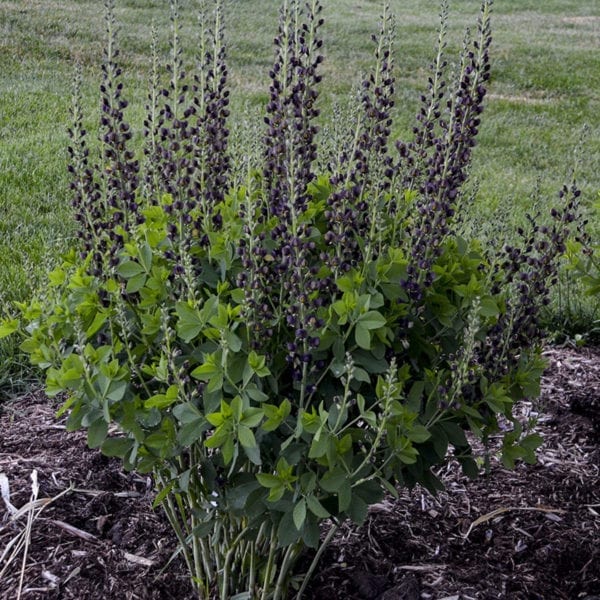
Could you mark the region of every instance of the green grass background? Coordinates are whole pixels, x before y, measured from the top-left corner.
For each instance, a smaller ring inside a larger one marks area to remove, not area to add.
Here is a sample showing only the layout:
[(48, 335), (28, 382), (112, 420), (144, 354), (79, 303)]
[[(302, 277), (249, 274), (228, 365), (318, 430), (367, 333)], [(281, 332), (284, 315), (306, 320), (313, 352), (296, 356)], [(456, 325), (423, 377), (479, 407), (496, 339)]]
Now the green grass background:
[[(531, 201), (532, 191), (538, 187), (542, 201), (550, 204), (574, 165), (578, 148), (577, 179), (590, 205), (600, 189), (600, 2), (593, 0), (495, 0), (493, 22), (492, 79), (472, 171), (479, 185), (478, 210), (494, 219), (520, 222)], [(99, 101), (97, 92), (104, 39), (103, 3), (99, 0), (0, 0), (0, 306), (27, 297), (43, 282), (43, 274), (73, 237), (66, 166), (67, 131), (73, 74), (77, 61), (84, 66), (83, 94), (88, 126), (93, 139)], [(321, 101), (325, 121), (334, 101), (346, 98), (371, 63), (372, 49), (369, 36), (376, 30), (381, 10), (381, 0), (323, 0), (325, 55)], [(265, 99), (280, 0), (227, 0), (226, 5), (230, 76), (234, 113), (239, 115), (245, 105), (261, 106)], [(416, 112), (419, 93), (424, 89), (437, 35), (439, 5), (436, 0), (390, 0), (392, 11), (396, 16), (397, 134), (407, 135)], [(166, 0), (116, 0), (116, 17), (120, 24), (119, 36), (131, 122), (141, 124), (149, 66), (151, 23), (157, 24), (165, 57), (168, 51), (169, 13)], [(452, 61), (456, 57), (466, 26), (474, 26), (479, 8), (479, 0), (452, 0), (448, 53)], [(197, 30), (194, 1), (181, 1), (182, 35), (186, 63), (193, 64)], [(24, 378), (12, 342), (0, 344), (0, 380)], [(233, 127), (241, 127), (239, 117)]]

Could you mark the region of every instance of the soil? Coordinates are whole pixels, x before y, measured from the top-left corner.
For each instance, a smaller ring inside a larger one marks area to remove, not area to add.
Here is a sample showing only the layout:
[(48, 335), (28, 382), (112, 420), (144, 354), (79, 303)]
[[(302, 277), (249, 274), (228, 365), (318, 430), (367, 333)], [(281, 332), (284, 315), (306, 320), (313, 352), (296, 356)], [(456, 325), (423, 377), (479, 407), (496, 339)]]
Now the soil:
[[(390, 497), (371, 508), (367, 521), (361, 528), (345, 523), (327, 549), (305, 598), (319, 600), (469, 600), (473, 599), (600, 600), (600, 351), (591, 349), (553, 348), (545, 353), (550, 364), (544, 377), (542, 397), (534, 402), (521, 402), (517, 408), (524, 420), (532, 419), (545, 440), (535, 465), (519, 464), (513, 472), (505, 469), (493, 455), (490, 474), (468, 481), (452, 461), (438, 473), (447, 489), (435, 497), (421, 488), (401, 491), (398, 500)], [(0, 600), (14, 600), (20, 592), (25, 599), (117, 599), (121, 600), (186, 599), (194, 598), (175, 540), (162, 513), (152, 509), (152, 482), (148, 477), (121, 471), (119, 464), (86, 447), (84, 433), (66, 433), (63, 421), (55, 420), (56, 405), (39, 393), (33, 393), (1, 406), (0, 433)], [(27, 539), (27, 548), (18, 546)]]

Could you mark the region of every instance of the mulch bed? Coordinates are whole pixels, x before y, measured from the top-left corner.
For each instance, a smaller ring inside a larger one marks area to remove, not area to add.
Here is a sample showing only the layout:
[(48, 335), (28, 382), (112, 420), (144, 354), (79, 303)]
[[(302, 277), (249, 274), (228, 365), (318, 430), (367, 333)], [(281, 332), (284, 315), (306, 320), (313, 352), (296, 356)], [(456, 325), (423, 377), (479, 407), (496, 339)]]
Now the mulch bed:
[[(491, 473), (474, 481), (467, 480), (452, 461), (440, 471), (447, 490), (435, 497), (422, 489), (402, 490), (398, 499), (388, 498), (371, 508), (367, 522), (360, 527), (344, 524), (324, 554), (306, 599), (457, 600), (483, 599), (600, 600), (600, 351), (591, 349), (553, 348), (546, 352), (549, 363), (540, 400), (521, 403), (518, 408), (524, 419), (536, 419), (535, 429), (546, 439), (536, 465), (519, 464), (514, 471), (507, 470), (493, 457)], [(181, 558), (173, 556), (177, 544), (161, 512), (151, 510), (152, 486), (148, 477), (121, 471), (118, 463), (86, 448), (84, 433), (66, 433), (63, 423), (54, 418), (55, 405), (38, 392), (0, 406), (0, 488), (6, 501), (0, 500), (0, 558), (8, 547), (8, 552), (0, 562), (0, 592), (0, 600), (15, 600), (22, 573), (22, 598), (151, 600), (194, 598)], [(30, 524), (29, 544), (23, 568), (23, 550), (7, 563), (27, 525), (27, 515), (12, 520), (10, 515), (33, 500), (38, 514)], [(35, 495), (32, 474), (36, 474), (39, 489)]]

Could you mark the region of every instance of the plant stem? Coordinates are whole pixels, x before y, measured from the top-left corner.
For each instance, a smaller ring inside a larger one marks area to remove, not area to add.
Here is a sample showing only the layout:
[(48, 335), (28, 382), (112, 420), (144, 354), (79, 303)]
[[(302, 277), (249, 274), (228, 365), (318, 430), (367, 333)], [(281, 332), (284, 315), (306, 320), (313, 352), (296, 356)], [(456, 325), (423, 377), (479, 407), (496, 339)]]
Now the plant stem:
[(277, 539), (276, 532), (275, 528), (273, 527), (270, 538), (269, 547), (269, 553), (265, 570), (263, 581), (263, 587), (261, 596), (261, 600), (267, 600), (270, 586), (271, 577), (271, 573), (273, 566), (274, 558), (276, 550), (276, 543)]
[(285, 584), (288, 577), (292, 565), (297, 557), (302, 546), (300, 543), (288, 546), (281, 563), (274, 593), (273, 600), (282, 600), (285, 598), (286, 586)]
[[(181, 529), (180, 524), (177, 518), (177, 511), (173, 505), (172, 498), (168, 495), (163, 503), (163, 508), (179, 542), (186, 563), (191, 574), (197, 575), (195, 568), (195, 562), (190, 554), (186, 537)], [(203, 598), (203, 592), (192, 576), (193, 587), (198, 590), (200, 598)], [(156, 476), (163, 486), (162, 478), (157, 474)], [(202, 579), (201, 577), (197, 579)]]
[(225, 547), (228, 548), (223, 569), (222, 582), (222, 590), (221, 597), (226, 599), (228, 591), (228, 584), (230, 567), (232, 558), (241, 541), (242, 541), (247, 532), (246, 528), (242, 527), (241, 530), (233, 541), (227, 541)]
[(308, 584), (321, 557), (326, 548), (339, 528), (338, 523), (333, 523), (322, 543), (320, 545), (313, 559), (305, 576), (302, 584), (296, 596), (295, 600), (301, 600), (302, 596), (305, 591)]

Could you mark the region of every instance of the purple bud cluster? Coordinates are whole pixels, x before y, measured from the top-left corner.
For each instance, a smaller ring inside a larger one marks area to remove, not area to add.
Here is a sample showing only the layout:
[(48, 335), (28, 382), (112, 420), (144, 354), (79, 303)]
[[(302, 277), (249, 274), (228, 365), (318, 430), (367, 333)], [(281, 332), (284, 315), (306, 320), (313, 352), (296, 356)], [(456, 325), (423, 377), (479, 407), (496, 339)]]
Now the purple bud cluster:
[(151, 42), (152, 68), (149, 83), (148, 101), (146, 107), (147, 115), (143, 122), (144, 147), (143, 178), (143, 193), (149, 204), (155, 205), (159, 203), (160, 189), (160, 174), (162, 159), (162, 152), (159, 144), (160, 130), (165, 121), (160, 113), (161, 109), (160, 101), (162, 94), (160, 84), (158, 49), (158, 30), (153, 26)]
[[(227, 152), (229, 136), (227, 121), (230, 114), (229, 105), (228, 75), (222, 8), (219, 2), (215, 9), (213, 28), (207, 28), (205, 35), (209, 39), (202, 44), (203, 50), (200, 66), (195, 76), (193, 105), (186, 113), (198, 115), (198, 120), (192, 134), (195, 164), (200, 172), (195, 180), (194, 193), (199, 200), (204, 217), (210, 216), (214, 226), (218, 228), (222, 227), (221, 216), (213, 207), (222, 202), (229, 187), (229, 178), (231, 170), (231, 161)], [(198, 221), (195, 226), (199, 227), (203, 224)]]
[(490, 75), (489, 47), (492, 42), (490, 20), (490, 2), (484, 2), (478, 25), (478, 37), (471, 44), (465, 39), (458, 78), (445, 102), (445, 111), (442, 111), (442, 103), (446, 97), (447, 84), (443, 77), (448, 64), (444, 57), (447, 10), (443, 10), (437, 56), (429, 82), (428, 94), (422, 96), (420, 109), (414, 131), (414, 140), (409, 143), (398, 142), (397, 146), (400, 156), (399, 168), (404, 174), (404, 188), (418, 191), (417, 210), (418, 214), (410, 231), (411, 264), (405, 286), (410, 297), (417, 300), (421, 297), (423, 286), (427, 287), (433, 281), (432, 264), (441, 251), (442, 243), (449, 233), (461, 188), (468, 176), (468, 169), (479, 128), (486, 88)]
[[(312, 238), (309, 226), (301, 225), (298, 229), (298, 235), (292, 236), (284, 223), (278, 223), (267, 235), (263, 230), (259, 233), (253, 232), (250, 225), (246, 225), (238, 250), (242, 268), (238, 274), (236, 284), (246, 292), (246, 319), (251, 338), (251, 344), (255, 349), (264, 348), (278, 330), (277, 340), (283, 335), (286, 342), (287, 359), (293, 381), (300, 381), (305, 369), (314, 369), (313, 352), (319, 345), (319, 337), (315, 334), (324, 324), (320, 311), (324, 302), (323, 298), (330, 295), (333, 284), (332, 278), (320, 272), (317, 244)], [(273, 304), (274, 297), (278, 299), (278, 305)]]
[(471, 405), (478, 403), (482, 398), (482, 393), (480, 385), (482, 370), (477, 357), (479, 350), (479, 344), (464, 340), (469, 347), (462, 346), (454, 353), (447, 355), (445, 359), (449, 372), (442, 385), (438, 386), (439, 408), (443, 410), (459, 410), (462, 404)]
[[(74, 217), (79, 226), (77, 233), (80, 243), (82, 258), (93, 252), (100, 243), (102, 229), (100, 225), (104, 220), (100, 189), (89, 160), (89, 148), (86, 141), (87, 133), (83, 126), (83, 117), (81, 107), (81, 94), (80, 90), (81, 78), (80, 67), (78, 69), (74, 84), (73, 103), (71, 110), (72, 125), (68, 131), (70, 142), (67, 150), (69, 158), (68, 171), (71, 176), (70, 188), (73, 194), (72, 201), (72, 206), (74, 210)], [(101, 266), (101, 260), (97, 267)]]
[(491, 329), (483, 360), (489, 372), (502, 374), (515, 365), (521, 348), (534, 346), (541, 343), (544, 334), (541, 326), (543, 308), (550, 303), (550, 288), (557, 282), (559, 258), (565, 252), (567, 238), (578, 233), (585, 223), (580, 214), (579, 204), (580, 190), (573, 184), (564, 187), (559, 194), (562, 206), (550, 210), (551, 223), (547, 225), (538, 225), (539, 215), (528, 216), (528, 229), (518, 228), (521, 244), (508, 244), (503, 247), (495, 264), (495, 282), (491, 291), (496, 294), (506, 291), (507, 311), (500, 318), (495, 326)]
[[(170, 78), (169, 85), (160, 87), (157, 34), (153, 32), (153, 64), (144, 130), (144, 174), (129, 147), (133, 132), (123, 116), (128, 103), (122, 96), (121, 69), (116, 62), (119, 53), (116, 44), (113, 0), (105, 2), (107, 29), (107, 45), (102, 70), (100, 127), (102, 147), (101, 165), (91, 165), (82, 122), (79, 96), (75, 98), (69, 151), (75, 218), (79, 224), (82, 254), (93, 256), (92, 273), (100, 275), (108, 265), (115, 265), (127, 231), (143, 221), (137, 198), (141, 185), (145, 203), (162, 204), (166, 213), (172, 215), (168, 228), (173, 248), (168, 251), (174, 266), (174, 276), (185, 270), (184, 257), (200, 233), (221, 226), (221, 215), (214, 207), (222, 201), (229, 188), (230, 159), (227, 153), (229, 104), (222, 10), (221, 2), (217, 1), (211, 26), (207, 14), (202, 14), (202, 37), (199, 70), (190, 86), (183, 65), (178, 33), (179, 16), (176, 2), (171, 3), (172, 36), (171, 41), (171, 60), (167, 67)], [(198, 272), (199, 266), (192, 263), (193, 272)]]
[(305, 211), (308, 200), (307, 186), (314, 179), (313, 164), (317, 156), (317, 147), (315, 139), (318, 129), (313, 120), (320, 114), (316, 104), (318, 93), (315, 86), (322, 80), (318, 68), (324, 59), (321, 53), (322, 43), (318, 32), (324, 20), (320, 17), (322, 7), (318, 0), (312, 0), (302, 12), (296, 0), (292, 0), (282, 6), (278, 33), (274, 41), (276, 52), (275, 61), (270, 73), (269, 99), (265, 121), (267, 128), (264, 140), (265, 150), (264, 181), (269, 199), (268, 212), (290, 222), (293, 214), (298, 215)]
[[(322, 41), (317, 34), (324, 20), (320, 17), (322, 8), (318, 0), (313, 0), (302, 9), (296, 1), (284, 4), (280, 15), (279, 30), (275, 39), (276, 57), (271, 73), (270, 95), (266, 110), (265, 124), (263, 181), (265, 202), (259, 206), (243, 206), (242, 211), (245, 220), (244, 237), (238, 248), (242, 269), (237, 278), (237, 284), (246, 290), (247, 319), (254, 347), (263, 346), (276, 332), (287, 332), (287, 357), (292, 379), (299, 381), (307, 371), (315, 368), (312, 355), (320, 342), (314, 332), (324, 324), (318, 312), (323, 303), (323, 291), (332, 289), (332, 278), (320, 274), (319, 252), (312, 225), (306, 223), (304, 217), (310, 198), (308, 187), (315, 177), (313, 169), (317, 151), (316, 141), (317, 127), (313, 122), (320, 112), (315, 105), (318, 95), (316, 88), (321, 79), (318, 69), (323, 59), (320, 53)], [(277, 224), (259, 232), (255, 229), (272, 217), (277, 217)], [(272, 304), (274, 295), (278, 297), (277, 307)]]
[[(166, 212), (177, 216), (173, 221), (189, 226), (192, 220), (191, 214), (196, 205), (195, 200), (191, 194), (192, 180), (195, 170), (191, 157), (192, 146), (191, 142), (192, 126), (186, 111), (189, 87), (182, 61), (178, 32), (179, 17), (176, 3), (171, 3), (172, 36), (171, 41), (171, 60), (166, 69), (170, 76), (169, 84), (161, 88), (156, 65), (158, 59), (154, 55), (154, 67), (150, 84), (149, 102), (147, 106), (148, 114), (144, 124), (146, 164), (146, 180), (152, 203), (160, 203), (166, 193), (171, 201), (165, 207)], [(174, 238), (184, 233), (173, 230), (169, 233)]]
[(106, 198), (113, 226), (121, 225), (126, 229), (140, 220), (136, 195), (139, 182), (139, 165), (132, 150), (127, 147), (133, 135), (129, 124), (125, 122), (123, 112), (129, 103), (122, 96), (123, 84), (119, 79), (123, 70), (113, 61), (119, 56), (116, 48), (112, 56), (106, 56), (106, 62), (102, 65), (103, 81), (100, 87), (101, 95), (101, 105), (100, 132), (103, 149), (104, 168), (102, 172), (106, 191)]
[(182, 62), (180, 45), (177, 30), (179, 18), (175, 4), (172, 9), (173, 33), (171, 43), (171, 63), (166, 67), (170, 75), (169, 86), (159, 89), (158, 76), (153, 72), (145, 129), (147, 166), (146, 183), (155, 204), (166, 193), (169, 199), (164, 206), (166, 213), (174, 215), (170, 236), (185, 246), (189, 246), (194, 231), (203, 231), (210, 227), (221, 227), (220, 216), (214, 209), (223, 199), (229, 187), (230, 159), (227, 154), (228, 136), (229, 97), (222, 9), (221, 4), (217, 2), (211, 26), (206, 25), (209, 16), (203, 12), (200, 19), (202, 24), (200, 62), (190, 85)]
[(363, 259), (363, 245), (358, 241), (365, 240), (372, 245), (369, 237), (381, 193), (389, 190), (396, 173), (395, 166), (389, 152), (389, 140), (392, 124), (391, 112), (394, 106), (393, 43), (393, 22), (386, 4), (379, 33), (371, 38), (375, 45), (375, 68), (362, 82), (360, 97), (362, 111), (357, 123), (355, 142), (351, 148), (343, 149), (339, 156), (330, 180), (335, 189), (328, 199), (328, 209), (325, 215), (328, 221), (326, 242), (337, 250), (330, 258), (329, 264), (334, 271), (345, 272)]
[[(101, 164), (91, 168), (88, 162), (88, 151), (85, 141), (85, 132), (82, 128), (80, 114), (76, 117), (71, 133), (72, 145), (69, 151), (71, 162), (69, 171), (75, 176), (72, 187), (75, 193), (73, 201), (76, 221), (80, 224), (80, 236), (83, 255), (92, 254), (92, 272), (99, 276), (107, 266), (114, 266), (117, 261), (116, 255), (124, 243), (123, 233), (142, 221), (136, 196), (139, 184), (139, 164), (129, 146), (132, 136), (131, 126), (124, 119), (124, 110), (128, 104), (122, 96), (123, 84), (120, 80), (122, 72), (116, 61), (119, 53), (115, 46), (115, 25), (112, 0), (105, 1), (108, 44), (104, 51), (104, 60), (102, 65), (100, 133), (101, 149)], [(98, 173), (99, 181), (93, 176)]]

